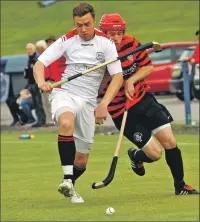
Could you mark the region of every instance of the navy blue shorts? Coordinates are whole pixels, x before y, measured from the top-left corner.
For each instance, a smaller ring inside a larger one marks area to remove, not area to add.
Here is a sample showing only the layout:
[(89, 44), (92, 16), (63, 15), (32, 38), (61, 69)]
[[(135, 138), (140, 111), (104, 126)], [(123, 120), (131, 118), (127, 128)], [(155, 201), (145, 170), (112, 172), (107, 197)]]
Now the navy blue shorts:
[[(170, 113), (164, 105), (160, 104), (152, 94), (148, 92), (145, 95), (139, 102), (129, 109), (124, 132), (124, 136), (130, 141), (134, 143), (138, 148), (140, 148), (144, 147), (151, 137), (152, 135), (152, 131), (157, 128), (169, 123), (173, 121), (173, 119)], [(120, 130), (123, 114), (122, 114), (116, 118), (113, 119), (114, 123), (118, 130)]]

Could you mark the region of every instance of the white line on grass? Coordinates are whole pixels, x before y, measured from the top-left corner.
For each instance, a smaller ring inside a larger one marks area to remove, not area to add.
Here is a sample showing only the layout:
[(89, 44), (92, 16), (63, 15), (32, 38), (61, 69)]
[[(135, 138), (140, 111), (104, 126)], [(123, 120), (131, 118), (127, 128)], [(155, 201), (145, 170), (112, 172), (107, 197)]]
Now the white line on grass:
[[(0, 142), (3, 143), (11, 144), (16, 143), (22, 143), (27, 144), (28, 142), (33, 143), (39, 144), (46, 143), (54, 143), (52, 144), (56, 143), (57, 145), (57, 142), (42, 141), (30, 140), (26, 140), (20, 141), (22, 140), (16, 141), (4, 140)], [(94, 142), (94, 144), (116, 144), (117, 142), (118, 141), (114, 142), (115, 141), (111, 142), (102, 142), (96, 141), (98, 142)], [(187, 142), (183, 143), (177, 143), (180, 145), (199, 145), (199, 143), (194, 143)], [(128, 144), (132, 143), (128, 141), (124, 141), (124, 142), (121, 143), (123, 144)]]

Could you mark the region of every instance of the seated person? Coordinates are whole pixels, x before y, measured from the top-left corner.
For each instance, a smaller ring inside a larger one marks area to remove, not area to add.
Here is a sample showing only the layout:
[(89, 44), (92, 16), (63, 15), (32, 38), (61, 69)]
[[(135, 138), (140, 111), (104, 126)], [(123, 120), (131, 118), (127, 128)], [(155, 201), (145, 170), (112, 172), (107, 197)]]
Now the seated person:
[(16, 99), (17, 99), (19, 95), (14, 95), (12, 81), (12, 76), (10, 75), (9, 77), (10, 81), (9, 79), (10, 84), (9, 85), (8, 98), (6, 99), (6, 103), (13, 118), (13, 120), (10, 126), (24, 125), (24, 123), (26, 123), (28, 118), (27, 117), (23, 111), (19, 109), (19, 105), (16, 103)]
[(28, 117), (28, 121), (25, 123), (29, 124), (32, 123), (36, 121), (33, 116), (31, 110), (32, 112), (33, 107), (32, 96), (29, 91), (28, 89), (23, 89), (22, 91), (21, 89), (20, 95), (16, 102), (17, 102), (18, 105), (19, 103), (19, 109), (23, 111), (26, 115)]

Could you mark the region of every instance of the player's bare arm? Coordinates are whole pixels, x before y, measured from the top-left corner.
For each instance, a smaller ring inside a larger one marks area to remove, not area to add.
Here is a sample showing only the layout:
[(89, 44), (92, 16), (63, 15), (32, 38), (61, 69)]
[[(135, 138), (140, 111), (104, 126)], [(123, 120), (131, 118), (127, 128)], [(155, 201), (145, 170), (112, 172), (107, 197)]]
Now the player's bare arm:
[(65, 44), (61, 36), (56, 42), (55, 42), (51, 45), (39, 56), (38, 60), (33, 67), (34, 77), (39, 88), (44, 92), (51, 92), (52, 90), (52, 88), (50, 82), (45, 82), (44, 74), (44, 70), (46, 66), (47, 67), (62, 56), (64, 52), (65, 48), (64, 50), (63, 44)]
[(34, 77), (39, 88), (44, 92), (51, 92), (52, 88), (50, 82), (45, 82), (44, 73), (44, 69), (45, 67), (42, 62), (39, 61), (38, 60), (34, 66)]
[(120, 88), (123, 82), (123, 74), (121, 73), (117, 73), (119, 74), (116, 74), (112, 76), (112, 80), (101, 102), (107, 105), (111, 102), (116, 95)]
[(107, 113), (107, 107), (109, 104), (113, 99), (116, 95), (120, 88), (123, 82), (123, 74), (121, 73), (119, 73), (112, 76), (112, 80), (103, 98), (100, 103), (97, 107), (95, 111), (95, 116), (97, 125), (98, 124), (103, 124), (104, 120), (106, 119)]
[(135, 84), (140, 81), (146, 78), (153, 70), (153, 66), (151, 65), (148, 66), (142, 67), (133, 75), (126, 81), (125, 88), (125, 93), (128, 99), (129, 98), (131, 101), (133, 96), (134, 90), (134, 84)]

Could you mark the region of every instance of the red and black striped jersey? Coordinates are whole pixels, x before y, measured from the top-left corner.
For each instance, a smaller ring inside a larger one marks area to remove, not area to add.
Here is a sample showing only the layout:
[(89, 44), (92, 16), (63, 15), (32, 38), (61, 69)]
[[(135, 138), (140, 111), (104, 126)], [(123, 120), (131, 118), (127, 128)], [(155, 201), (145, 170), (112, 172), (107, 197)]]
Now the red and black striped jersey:
[[(119, 91), (108, 107), (108, 110), (113, 119), (114, 118), (115, 118), (124, 112), (125, 110), (126, 97), (124, 89), (125, 84), (126, 80), (137, 72), (141, 67), (146, 66), (152, 65), (151, 61), (146, 51), (146, 50), (133, 54), (132, 55), (121, 59), (121, 61), (123, 72), (123, 77), (124, 81)], [(131, 36), (124, 36), (121, 43), (120, 48), (119, 50), (118, 48), (118, 55), (120, 56), (128, 52), (133, 50), (141, 45), (141, 44), (135, 37)], [(139, 101), (140, 101), (145, 94), (146, 91), (150, 88), (145, 82), (145, 80), (141, 81), (135, 85), (133, 101), (135, 101), (130, 105), (134, 105)], [(103, 90), (100, 90), (100, 97), (102, 98), (104, 95), (111, 81), (111, 77), (107, 77), (107, 79), (105, 75), (106, 83), (102, 84), (104, 85)]]

